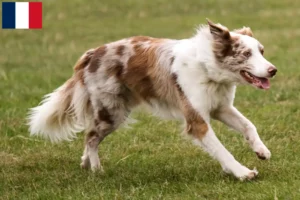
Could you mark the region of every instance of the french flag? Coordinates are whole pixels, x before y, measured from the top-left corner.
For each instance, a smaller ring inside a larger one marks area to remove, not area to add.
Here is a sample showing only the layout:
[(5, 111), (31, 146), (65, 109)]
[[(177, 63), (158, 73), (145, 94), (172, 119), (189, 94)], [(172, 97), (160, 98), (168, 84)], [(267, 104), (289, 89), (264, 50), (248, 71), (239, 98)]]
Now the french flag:
[(2, 2), (2, 28), (5, 29), (41, 29), (42, 27), (42, 2)]

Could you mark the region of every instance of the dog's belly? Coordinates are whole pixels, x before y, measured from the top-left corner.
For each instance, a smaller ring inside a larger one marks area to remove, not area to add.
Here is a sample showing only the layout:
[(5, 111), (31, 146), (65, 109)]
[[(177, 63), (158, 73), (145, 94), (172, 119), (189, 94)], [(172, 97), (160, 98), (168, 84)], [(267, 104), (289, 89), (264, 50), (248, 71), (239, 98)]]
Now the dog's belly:
[(151, 108), (151, 112), (155, 115), (160, 117), (164, 119), (176, 119), (180, 120), (184, 119), (184, 117), (181, 111), (177, 108), (176, 107), (169, 104), (165, 102), (154, 99), (152, 99), (149, 104)]

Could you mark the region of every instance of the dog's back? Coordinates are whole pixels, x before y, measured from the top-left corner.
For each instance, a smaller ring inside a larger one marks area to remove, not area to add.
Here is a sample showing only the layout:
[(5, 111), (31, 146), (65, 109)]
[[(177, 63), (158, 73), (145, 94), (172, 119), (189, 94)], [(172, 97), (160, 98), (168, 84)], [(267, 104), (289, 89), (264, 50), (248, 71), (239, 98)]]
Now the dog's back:
[(67, 140), (75, 137), (75, 133), (84, 130), (91, 130), (93, 127), (93, 121), (99, 121), (99, 123), (105, 123), (106, 129), (114, 129), (126, 119), (132, 108), (142, 103), (146, 103), (154, 108), (163, 115), (174, 117), (178, 108), (178, 98), (180, 98), (180, 89), (176, 82), (177, 75), (172, 72), (171, 67), (175, 58), (172, 51), (172, 47), (176, 44), (177, 40), (160, 39), (143, 36), (137, 36), (104, 45), (86, 52), (79, 60), (74, 68), (74, 75), (62, 86), (54, 92), (45, 96), (44, 100), (40, 106), (33, 108), (30, 117), (31, 134), (41, 134), (51, 139), (52, 141)]

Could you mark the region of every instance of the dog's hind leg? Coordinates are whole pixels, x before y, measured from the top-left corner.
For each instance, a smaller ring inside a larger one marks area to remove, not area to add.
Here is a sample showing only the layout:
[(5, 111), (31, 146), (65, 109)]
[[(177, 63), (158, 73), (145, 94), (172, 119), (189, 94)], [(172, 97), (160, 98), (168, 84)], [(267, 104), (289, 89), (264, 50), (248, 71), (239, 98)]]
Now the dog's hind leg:
[(102, 169), (98, 155), (98, 146), (105, 137), (118, 128), (121, 123), (123, 123), (129, 114), (129, 110), (122, 104), (122, 100), (114, 100), (117, 102), (111, 102), (110, 106), (106, 106), (101, 102), (93, 103), (92, 101), (94, 112), (94, 123), (92, 128), (87, 132), (85, 142), (85, 149), (82, 158), (81, 168), (86, 168), (90, 166), (93, 171), (98, 169)]
[[(81, 158), (82, 161), (80, 165), (81, 165), (82, 168), (86, 168), (90, 167), (90, 163), (88, 153), (87, 145), (85, 143), (84, 153), (83, 151), (83, 156)], [(86, 136), (87, 138), (87, 134), (88, 134), (87, 132)]]

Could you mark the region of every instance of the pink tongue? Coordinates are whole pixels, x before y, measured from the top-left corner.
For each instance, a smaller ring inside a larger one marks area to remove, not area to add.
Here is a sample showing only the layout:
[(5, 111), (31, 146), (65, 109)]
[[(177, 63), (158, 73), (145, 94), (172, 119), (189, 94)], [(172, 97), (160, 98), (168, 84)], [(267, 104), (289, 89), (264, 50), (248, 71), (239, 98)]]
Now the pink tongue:
[(261, 87), (264, 89), (269, 89), (270, 88), (270, 84), (269, 79), (265, 78), (259, 78), (259, 79), (261, 83)]

